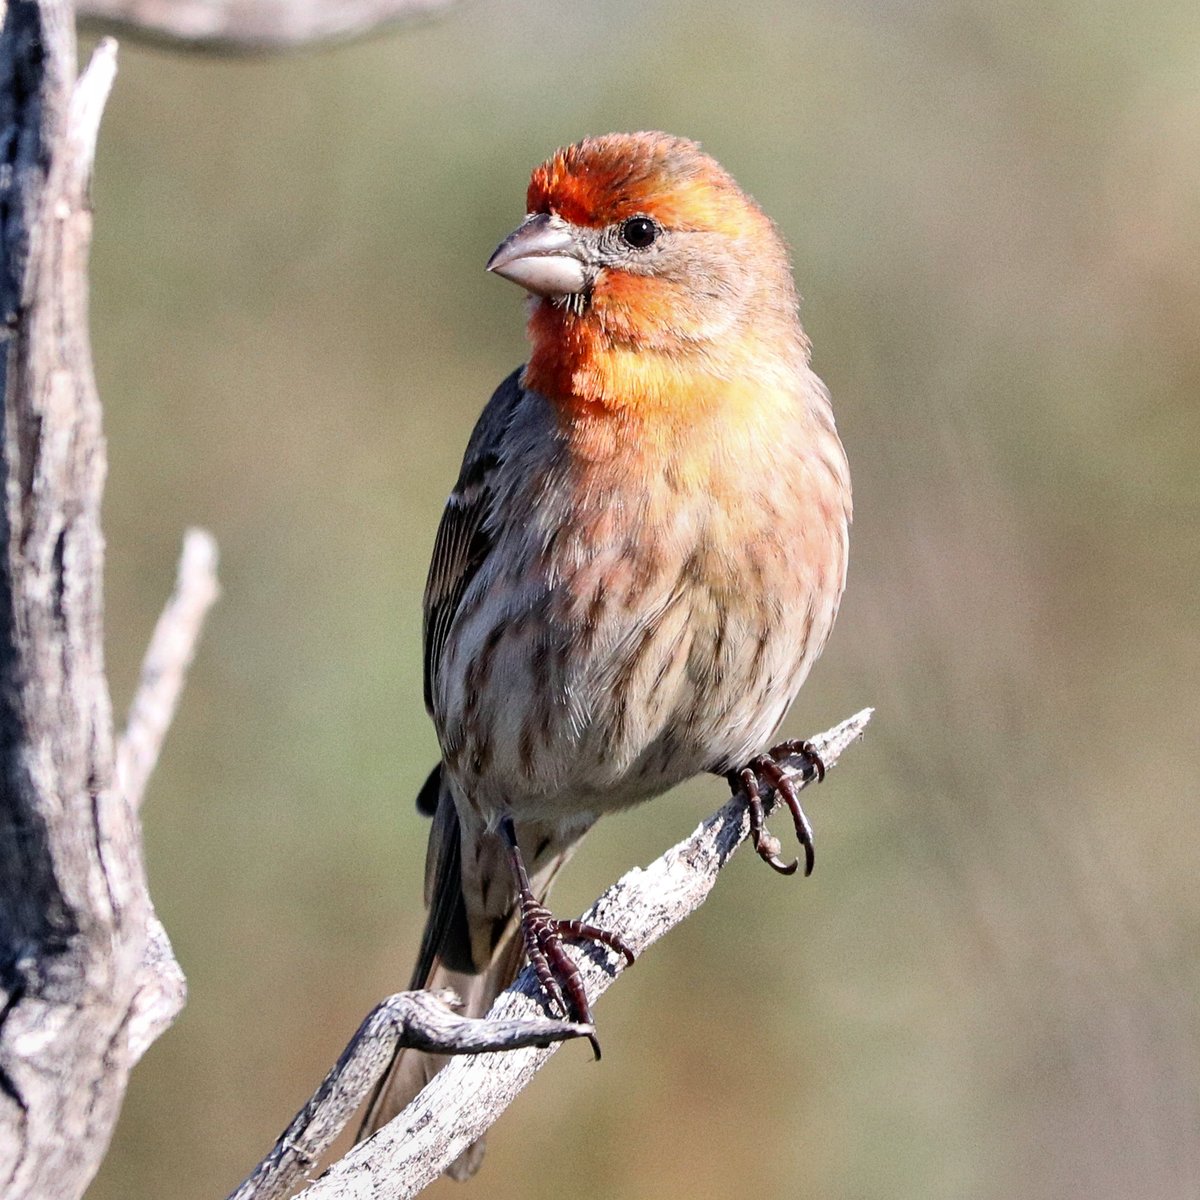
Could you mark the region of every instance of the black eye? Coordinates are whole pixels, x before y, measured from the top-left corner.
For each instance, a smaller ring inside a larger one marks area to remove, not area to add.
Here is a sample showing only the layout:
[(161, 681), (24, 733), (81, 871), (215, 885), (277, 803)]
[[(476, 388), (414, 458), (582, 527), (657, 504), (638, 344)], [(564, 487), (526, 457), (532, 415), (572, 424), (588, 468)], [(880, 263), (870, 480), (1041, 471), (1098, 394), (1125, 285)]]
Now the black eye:
[(655, 222), (648, 217), (636, 216), (628, 219), (621, 225), (621, 237), (630, 246), (637, 249), (642, 249), (650, 246), (656, 239), (659, 229)]

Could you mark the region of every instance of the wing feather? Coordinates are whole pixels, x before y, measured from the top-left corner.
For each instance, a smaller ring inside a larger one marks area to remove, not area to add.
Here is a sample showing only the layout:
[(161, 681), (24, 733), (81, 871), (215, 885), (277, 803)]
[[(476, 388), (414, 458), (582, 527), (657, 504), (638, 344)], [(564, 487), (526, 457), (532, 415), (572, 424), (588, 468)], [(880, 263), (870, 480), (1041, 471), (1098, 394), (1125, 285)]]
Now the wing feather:
[(470, 439), (456, 486), (448, 499), (435, 540), (424, 599), (424, 698), (427, 709), (432, 713), (440, 661), (464, 595), (493, 548), (495, 540), (493, 516), (494, 476), (503, 464), (502, 447), (505, 432), (524, 393), (520, 385), (518, 369), (502, 383), (483, 412)]

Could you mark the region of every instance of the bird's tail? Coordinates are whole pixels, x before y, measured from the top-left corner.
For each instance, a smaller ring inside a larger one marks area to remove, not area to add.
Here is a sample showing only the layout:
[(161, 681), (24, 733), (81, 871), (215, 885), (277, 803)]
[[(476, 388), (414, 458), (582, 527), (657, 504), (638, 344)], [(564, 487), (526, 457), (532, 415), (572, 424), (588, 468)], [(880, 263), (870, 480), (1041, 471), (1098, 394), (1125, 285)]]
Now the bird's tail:
[[(471, 914), (464, 894), (462, 833), (455, 804), (439, 763), (422, 788), (417, 801), (418, 810), (433, 817), (426, 863), (425, 898), (428, 916), (410, 989), (452, 988), (463, 1001), (463, 1015), (474, 1017), (486, 1015), (494, 1000), (515, 978), (522, 963), (523, 947), (509, 867), (502, 844), (495, 836), (483, 835), (485, 844), (468, 848), (473, 872), (494, 874), (500, 885), (480, 889), (492, 902), (486, 914)], [(357, 1140), (364, 1140), (402, 1111), (445, 1063), (447, 1057), (410, 1049), (400, 1049), (368, 1102)], [(537, 900), (543, 901), (554, 877), (572, 849), (568, 847), (539, 858), (530, 881)], [(485, 1141), (481, 1138), (467, 1148), (446, 1171), (451, 1177), (461, 1181), (473, 1175), (482, 1161)]]

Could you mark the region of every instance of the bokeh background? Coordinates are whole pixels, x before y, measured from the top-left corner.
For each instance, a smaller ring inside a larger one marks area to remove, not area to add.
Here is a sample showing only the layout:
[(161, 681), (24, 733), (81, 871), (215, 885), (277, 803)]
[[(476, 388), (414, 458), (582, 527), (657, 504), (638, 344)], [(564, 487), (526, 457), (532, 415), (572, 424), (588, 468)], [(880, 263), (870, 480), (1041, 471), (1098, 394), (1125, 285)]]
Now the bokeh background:
[[(1174, 1198), (1200, 1195), (1200, 887), (1197, 866), (1200, 675), (1200, 8), (1191, 0), (707, 2), (476, 0), (440, 18), (352, 45), (276, 58), (218, 59), (125, 45), (98, 159), (92, 331), (110, 442), (108, 648), (115, 703), (124, 708), (188, 524), (207, 525), (221, 541), (223, 590), (145, 809), (154, 897), (191, 982), (188, 1009), (137, 1070), (112, 1152), (90, 1194), (98, 1200), (221, 1197), (264, 1152), (375, 1001), (405, 983), (418, 938), (425, 829), (411, 801), (436, 752), (420, 699), (419, 602), (435, 524), (478, 409), (524, 352), (521, 295), (481, 271), (489, 251), (521, 216), (527, 171), (560, 143), (612, 129), (661, 128), (700, 139), (773, 214), (792, 246), (817, 367), (832, 389), (857, 488), (850, 584), (838, 630), (786, 726), (799, 736), (874, 703), (870, 735), (812, 800), (820, 864), (812, 880), (779, 879), (748, 854), (733, 863), (707, 906), (644, 959), (599, 1005), (606, 1059), (567, 1046), (496, 1127), (483, 1173), (463, 1190), (439, 1182), (430, 1196), (622, 1198)], [(597, 827), (556, 892), (556, 908), (577, 913), (617, 875), (686, 835), (723, 797), (711, 780)]]

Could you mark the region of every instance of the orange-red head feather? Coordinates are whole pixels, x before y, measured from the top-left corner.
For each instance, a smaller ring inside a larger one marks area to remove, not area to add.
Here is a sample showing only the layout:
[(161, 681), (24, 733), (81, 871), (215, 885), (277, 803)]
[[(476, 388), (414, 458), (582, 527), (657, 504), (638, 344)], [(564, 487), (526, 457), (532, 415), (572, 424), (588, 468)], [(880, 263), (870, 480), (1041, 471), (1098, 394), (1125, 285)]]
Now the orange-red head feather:
[(555, 213), (574, 224), (594, 228), (611, 225), (637, 214), (649, 214), (670, 229), (721, 231), (735, 236), (745, 232), (747, 205), (754, 207), (729, 174), (694, 142), (654, 131), (587, 138), (560, 150), (534, 170), (527, 193), (527, 210), (531, 213)]
[[(534, 170), (526, 196), (529, 214), (544, 214), (571, 231), (589, 273), (587, 286), (578, 294), (534, 300), (528, 329), (534, 347), (525, 375), (527, 384), (545, 393), (572, 417), (600, 410), (644, 417), (653, 412), (681, 414), (704, 407), (702, 398), (729, 395), (729, 380), (781, 375), (806, 363), (807, 344), (798, 323), (795, 294), (786, 250), (771, 221), (731, 176), (694, 142), (661, 133), (647, 132), (588, 138), (560, 150)], [(657, 231), (653, 244), (640, 247), (621, 235), (626, 223), (637, 217), (651, 218)]]

